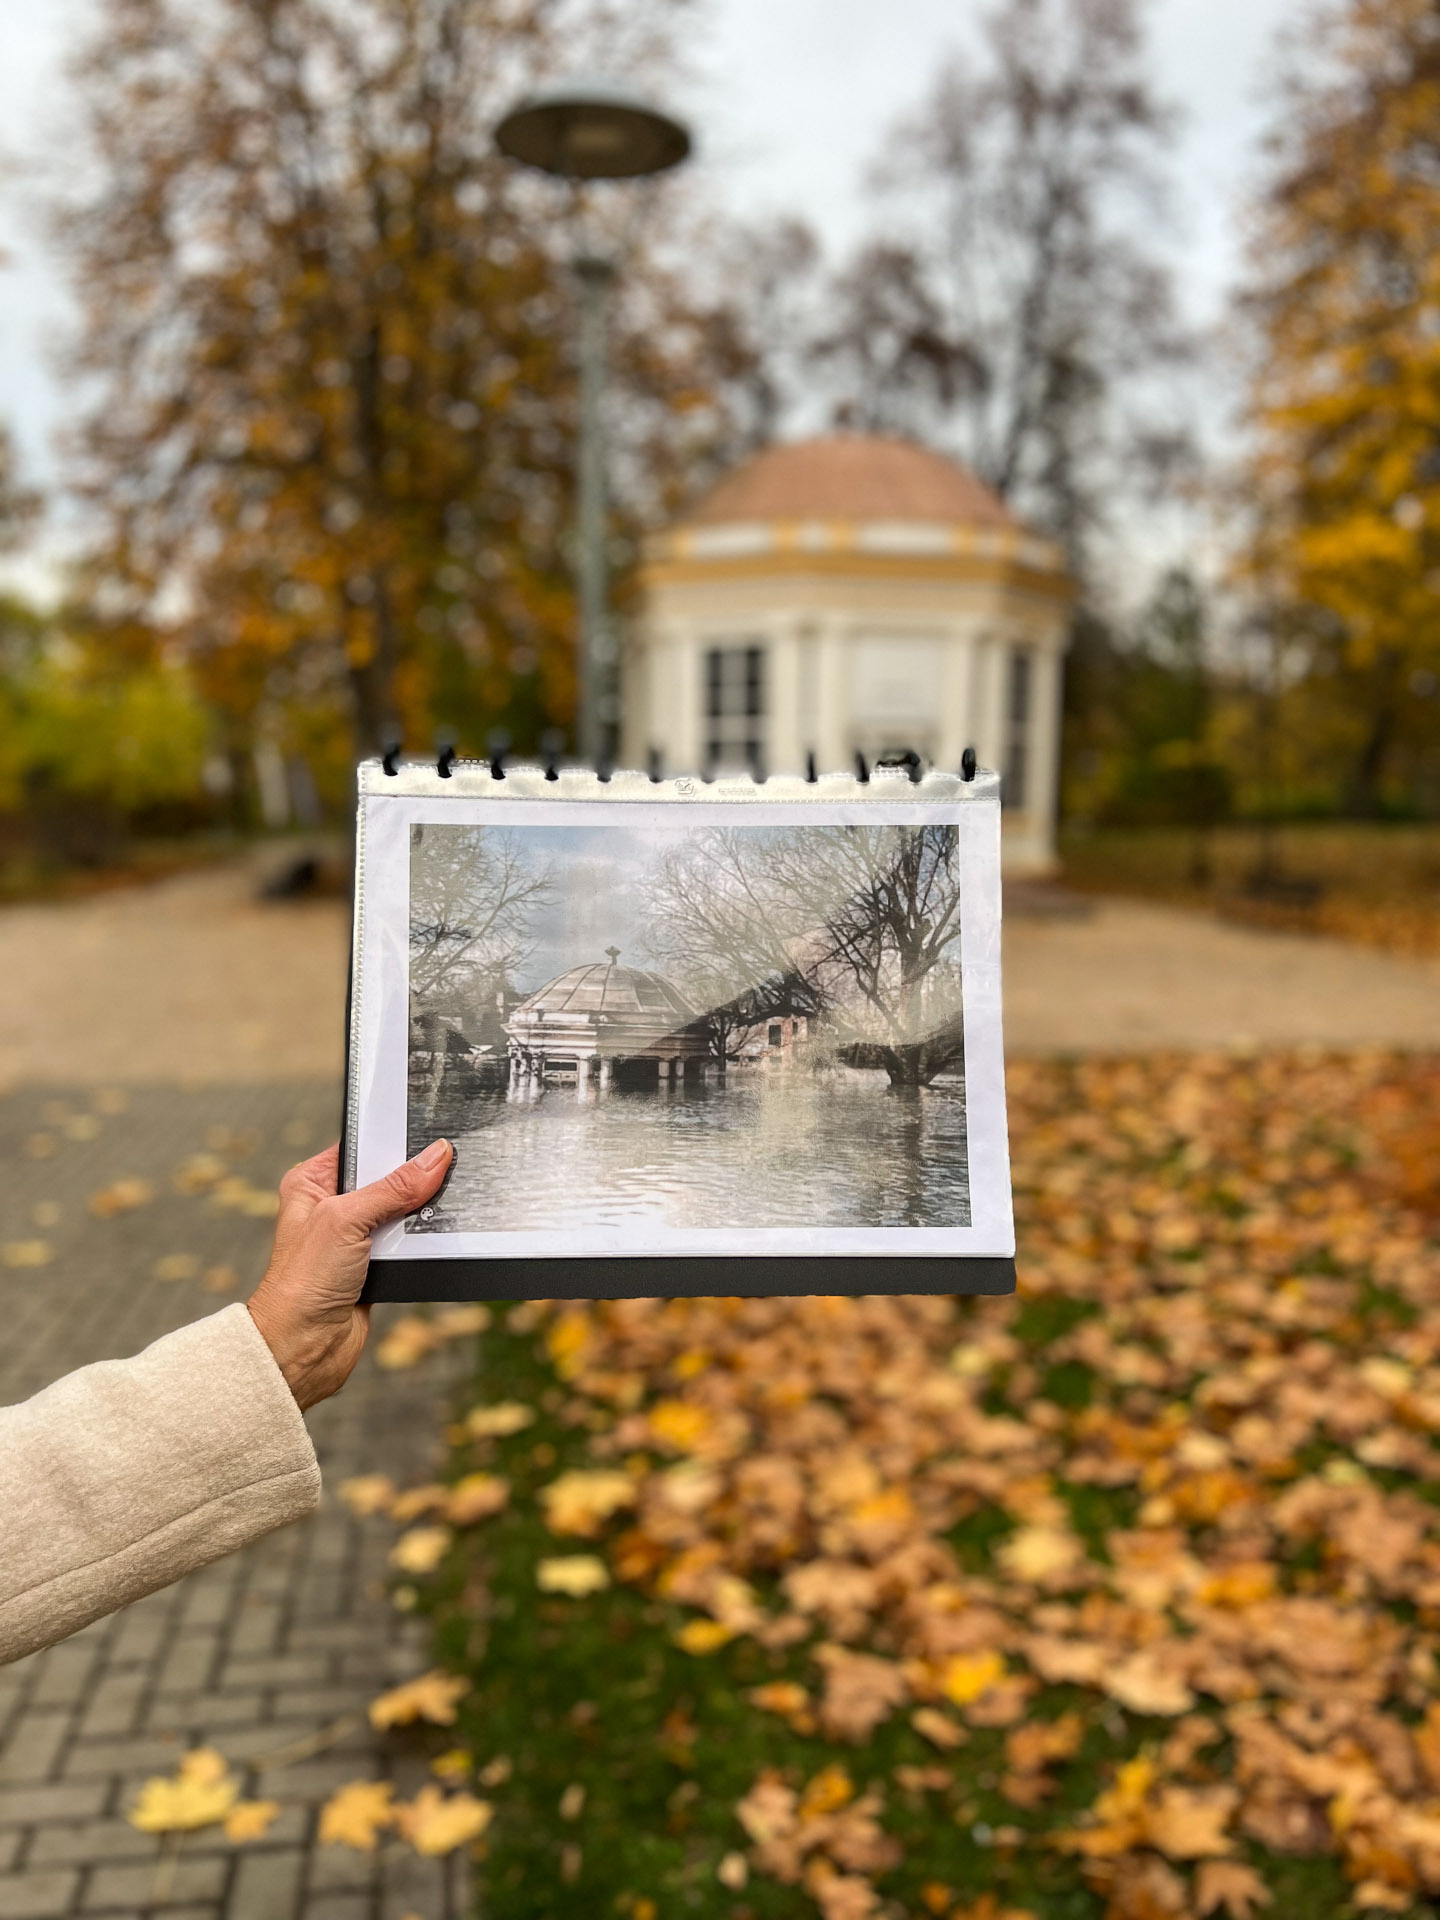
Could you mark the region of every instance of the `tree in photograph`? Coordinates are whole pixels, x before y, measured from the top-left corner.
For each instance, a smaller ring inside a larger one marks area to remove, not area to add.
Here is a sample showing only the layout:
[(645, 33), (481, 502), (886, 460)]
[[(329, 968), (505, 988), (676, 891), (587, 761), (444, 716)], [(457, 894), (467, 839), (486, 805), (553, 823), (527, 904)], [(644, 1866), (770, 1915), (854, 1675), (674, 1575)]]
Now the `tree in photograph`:
[[(183, 657), (227, 717), (238, 765), (257, 729), (282, 733), (327, 761), (338, 793), (353, 742), (370, 750), (396, 725), (419, 746), (443, 723), (474, 748), (498, 725), (522, 743), (568, 717), (573, 696), (573, 612), (568, 554), (575, 436), (574, 300), (560, 190), (495, 156), (493, 123), (531, 85), (577, 63), (663, 73), (690, 8), (684, 0), (98, 0), (91, 37), (74, 68), (79, 165), (56, 231), (84, 316), (73, 367), (88, 401), (74, 437), (72, 475), (98, 527), (91, 582), (106, 645)], [(611, 419), (619, 533), (729, 452), (729, 383), (745, 374), (750, 350), (727, 323), (720, 291), (698, 297), (673, 267), (686, 202), (684, 182), (649, 191), (650, 239), (630, 245), (614, 332), (618, 403)], [(622, 208), (603, 188), (593, 192), (592, 237), (604, 243)]]
[(409, 954), (412, 1006), (475, 1008), (509, 983), (534, 949), (528, 934), (532, 914), (553, 896), (550, 874), (532, 864), (514, 834), (492, 828), (415, 826), (411, 830)]
[(659, 965), (674, 977), (693, 1003), (705, 1007), (705, 1032), (711, 1053), (722, 1064), (734, 1059), (765, 1022), (782, 1014), (818, 1014), (823, 1003), (819, 990), (806, 979), (795, 947), (805, 916), (798, 903), (778, 897), (770, 862), (775, 836), (755, 829), (713, 828), (692, 835), (663, 852), (652, 871), (645, 898), (647, 942)]
[(1271, 138), (1269, 180), (1255, 212), (1246, 303), (1257, 349), (1249, 394), (1255, 451), (1248, 470), (1248, 572), (1282, 669), (1277, 695), (1303, 671), (1329, 695), (1348, 736), (1349, 802), (1361, 814), (1378, 811), (1401, 755), (1433, 743), (1440, 650), (1440, 80), (1440, 18), (1430, 0), (1349, 0), (1314, 22), (1293, 46)]
[(883, 1067), (893, 1085), (922, 1086), (961, 1062), (963, 1051), (959, 966), (960, 888), (954, 828), (814, 827), (799, 829), (709, 829), (697, 833), (662, 857), (646, 900), (651, 942), (693, 997), (718, 1010), (731, 1028), (792, 1012), (810, 1016), (828, 1034), (831, 1044), (859, 1064)]
[(1155, 210), (1171, 117), (1157, 101), (1146, 71), (1137, 0), (1003, 0), (985, 19), (982, 58), (953, 57), (918, 109), (893, 130), (876, 175), (885, 203), (884, 237), (864, 245), (834, 283), (830, 323), (816, 347), (842, 414), (865, 424), (945, 444), (1021, 512), (1063, 540), (1076, 560), (1116, 499), (1149, 484), (1184, 452), (1164, 378), (1185, 359), (1186, 345), (1175, 318), (1168, 265), (1143, 230)]

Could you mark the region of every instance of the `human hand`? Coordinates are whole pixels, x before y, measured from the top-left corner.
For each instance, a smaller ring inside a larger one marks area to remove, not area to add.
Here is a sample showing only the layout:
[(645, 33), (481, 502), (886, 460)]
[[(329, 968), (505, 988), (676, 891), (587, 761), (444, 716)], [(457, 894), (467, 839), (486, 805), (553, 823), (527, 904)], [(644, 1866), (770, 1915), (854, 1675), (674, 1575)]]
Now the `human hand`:
[(371, 1309), (356, 1304), (367, 1274), (372, 1231), (415, 1211), (438, 1190), (453, 1154), (450, 1144), (441, 1138), (382, 1179), (352, 1193), (337, 1194), (338, 1144), (289, 1170), (280, 1184), (280, 1207), (270, 1262), (247, 1307), (303, 1411), (337, 1391), (351, 1374), (365, 1343)]

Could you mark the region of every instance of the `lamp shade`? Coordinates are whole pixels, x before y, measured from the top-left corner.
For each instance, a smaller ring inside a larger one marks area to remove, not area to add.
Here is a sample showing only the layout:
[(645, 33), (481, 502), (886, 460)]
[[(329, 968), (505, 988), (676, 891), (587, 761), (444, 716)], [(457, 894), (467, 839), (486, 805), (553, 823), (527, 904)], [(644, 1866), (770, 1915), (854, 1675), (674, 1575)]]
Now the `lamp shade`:
[(691, 150), (691, 135), (682, 123), (623, 86), (603, 80), (576, 80), (559, 84), (532, 95), (507, 114), (496, 129), (496, 144), (508, 157), (558, 176), (577, 179), (633, 178), (662, 172), (684, 160)]

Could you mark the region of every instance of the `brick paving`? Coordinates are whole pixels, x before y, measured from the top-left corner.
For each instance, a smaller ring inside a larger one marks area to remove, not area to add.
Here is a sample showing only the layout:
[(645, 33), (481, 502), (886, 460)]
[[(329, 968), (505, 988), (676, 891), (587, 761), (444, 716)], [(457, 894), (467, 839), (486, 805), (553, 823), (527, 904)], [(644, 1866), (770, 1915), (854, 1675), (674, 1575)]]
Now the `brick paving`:
[[(438, 1410), (464, 1360), (458, 1352), (410, 1372), (382, 1373), (367, 1356), (344, 1393), (307, 1415), (328, 1489), (319, 1514), (0, 1672), (0, 1920), (163, 1914), (175, 1920), (457, 1920), (470, 1909), (462, 1862), (424, 1861), (397, 1847), (373, 1857), (315, 1843), (317, 1807), (338, 1785), (361, 1776), (390, 1777), (408, 1794), (427, 1776), (419, 1742), (370, 1733), (363, 1708), (375, 1693), (425, 1666), (424, 1637), (385, 1597), (386, 1524), (353, 1520), (333, 1494), (347, 1474), (378, 1470), (422, 1478), (439, 1432)], [(174, 1192), (173, 1169), (194, 1151), (217, 1148), (254, 1186), (270, 1186), (285, 1166), (332, 1135), (337, 1092), (329, 1083), (56, 1095), (34, 1090), (0, 1096), (0, 1253), (42, 1239), (53, 1251), (47, 1265), (0, 1265), (0, 1405), (23, 1398), (76, 1365), (126, 1353), (246, 1292), (263, 1269), (271, 1222), (219, 1209), (211, 1198)], [(186, 1836), (177, 1851), (129, 1827), (123, 1816), (141, 1780), (200, 1742), (217, 1747), (244, 1777), (246, 1793), (279, 1800), (283, 1811), (262, 1841), (231, 1847), (213, 1831)], [(98, 1188), (127, 1175), (154, 1183), (153, 1200), (115, 1218), (92, 1218), (85, 1201)], [(202, 1276), (177, 1282), (156, 1277), (158, 1261), (189, 1254)]]

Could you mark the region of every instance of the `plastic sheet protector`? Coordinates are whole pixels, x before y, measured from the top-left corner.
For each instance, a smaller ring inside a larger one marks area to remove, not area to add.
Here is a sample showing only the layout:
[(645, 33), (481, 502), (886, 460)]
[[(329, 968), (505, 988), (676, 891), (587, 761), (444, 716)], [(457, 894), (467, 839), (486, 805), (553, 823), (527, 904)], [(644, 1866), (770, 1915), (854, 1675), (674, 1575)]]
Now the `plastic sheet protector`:
[(666, 780), (582, 770), (370, 762), (361, 767), (342, 1184), (367, 1184), (442, 1134), (456, 1149), (443, 1189), (415, 1215), (375, 1236), (367, 1298), (403, 1300), (716, 1294), (1010, 1292), (1015, 1278), (1001, 1027), (999, 779), (878, 768), (869, 778)]

